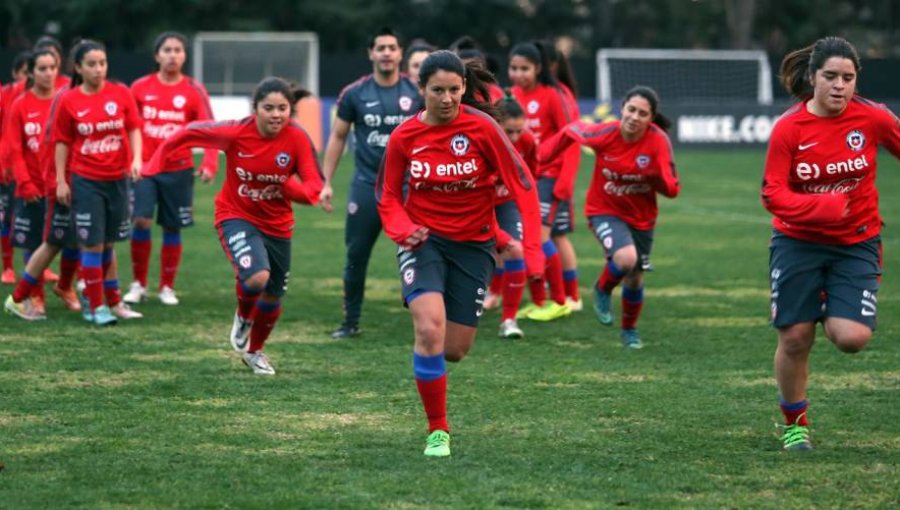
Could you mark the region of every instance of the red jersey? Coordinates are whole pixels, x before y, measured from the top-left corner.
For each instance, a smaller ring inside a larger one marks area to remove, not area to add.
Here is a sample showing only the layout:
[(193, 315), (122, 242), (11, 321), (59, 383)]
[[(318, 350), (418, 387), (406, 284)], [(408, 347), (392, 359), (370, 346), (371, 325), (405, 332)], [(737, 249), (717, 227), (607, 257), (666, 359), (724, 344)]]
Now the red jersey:
[[(151, 158), (159, 145), (167, 138), (193, 121), (213, 120), (213, 116), (207, 92), (202, 84), (190, 77), (185, 76), (176, 84), (167, 84), (160, 81), (157, 72), (136, 80), (132, 85), (131, 90), (143, 121), (142, 132), (142, 159), (145, 163)], [(162, 172), (182, 170), (193, 167), (193, 158), (190, 148), (185, 148), (177, 154), (170, 155)], [(213, 175), (217, 168), (218, 152), (210, 149), (205, 152), (201, 167)]]
[[(53, 133), (56, 116), (61, 98), (69, 89), (68, 85), (67, 87), (57, 91), (51, 102), (47, 120), (44, 126), (43, 135), (39, 145), (38, 160), (43, 176), (43, 180), (45, 187), (45, 196), (52, 197), (56, 197), (57, 176), (55, 164), (55, 145), (52, 141), (54, 138)], [(70, 172), (66, 172), (67, 183), (70, 182)], [(71, 161), (72, 155), (70, 150), (68, 161)]]
[(69, 89), (62, 95), (56, 108), (52, 141), (54, 146), (59, 142), (69, 145), (71, 155), (68, 170), (77, 175), (94, 180), (118, 180), (127, 177), (131, 161), (131, 152), (128, 140), (128, 132), (140, 128), (141, 122), (134, 99), (127, 87), (119, 83), (107, 81), (99, 92), (87, 95), (78, 87)]
[[(7, 113), (14, 99), (18, 97), (24, 89), (25, 83), (25, 79), (20, 81), (6, 84), (0, 88), (0, 140), (6, 137), (5, 129)], [(6, 184), (10, 182), (12, 177), (11, 169), (12, 167), (11, 155), (8, 144), (0, 143), (0, 184)]]
[(769, 144), (762, 187), (762, 203), (773, 215), (773, 227), (791, 237), (810, 242), (845, 245), (859, 243), (880, 233), (882, 222), (878, 208), (878, 195), (876, 187), (876, 158), (878, 145), (882, 145), (894, 155), (900, 158), (900, 129), (897, 118), (882, 105), (855, 95), (844, 111), (836, 117), (818, 117), (808, 111), (805, 103), (795, 105), (782, 115), (773, 128)]
[(43, 99), (38, 97), (31, 91), (27, 91), (11, 104), (6, 120), (6, 128), (3, 141), (4, 145), (8, 144), (8, 149), (11, 156), (13, 174), (17, 185), (16, 190), (16, 197), (28, 199), (44, 196), (45, 190), (43, 173), (38, 158), (44, 128), (47, 124), (52, 98)]
[(596, 154), (594, 173), (588, 190), (585, 207), (585, 216), (608, 215), (617, 217), (633, 228), (640, 230), (648, 230), (654, 227), (658, 216), (657, 193), (673, 199), (679, 193), (680, 187), (670, 141), (665, 132), (656, 125), (650, 125), (642, 138), (633, 142), (626, 141), (620, 134), (620, 120), (597, 124), (574, 123), (540, 147), (539, 160), (551, 159), (575, 142), (592, 148)]
[[(518, 139), (513, 145), (532, 175), (534, 170), (538, 166), (537, 155), (537, 145), (533, 135), (529, 131), (524, 130)], [(499, 205), (507, 202), (513, 199), (507, 187), (503, 184), (502, 179), (498, 179), (496, 186), (496, 204)]]
[[(458, 241), (487, 241), (494, 237), (495, 223), (494, 208), (496, 178), (500, 176), (515, 199), (523, 218), (526, 259), (530, 275), (543, 271), (543, 260), (540, 248), (540, 221), (534, 182), (525, 164), (499, 126), (489, 115), (462, 104), (458, 116), (447, 124), (435, 126), (425, 124), (421, 119), (423, 112), (404, 122), (393, 132), (388, 144), (376, 184), (378, 208), (386, 234), (400, 245), (422, 225), (437, 235)], [(408, 190), (404, 199), (404, 183), (408, 183)]]
[(227, 166), (225, 181), (215, 200), (215, 224), (220, 225), (224, 220), (237, 219), (248, 221), (266, 234), (274, 237), (290, 238), (294, 224), (294, 218), (291, 202), (284, 194), (285, 183), (295, 174), (301, 179), (301, 193), (314, 204), (323, 186), (322, 176), (312, 143), (306, 132), (295, 121), (288, 124), (274, 138), (264, 138), (258, 131), (255, 115), (237, 121), (192, 123), (165, 140), (142, 170), (144, 176), (157, 174), (168, 166), (166, 159), (192, 147), (223, 150), (226, 156)]
[[(554, 196), (558, 199), (563, 200), (570, 200), (574, 194), (574, 188), (578, 170), (580, 165), (581, 149), (577, 144), (564, 152), (562, 156), (562, 165), (553, 192)], [(578, 120), (580, 116), (580, 112), (577, 101), (572, 91), (565, 85), (559, 83), (559, 87), (563, 94), (564, 104), (569, 117), (574, 121)]]
[[(571, 122), (577, 120), (571, 114), (570, 108), (567, 107), (565, 93), (561, 88), (542, 84), (538, 84), (528, 92), (517, 86), (512, 87), (512, 93), (524, 110), (526, 117), (526, 125), (533, 134), (539, 144), (554, 135)], [(559, 157), (552, 160), (542, 162), (536, 170), (536, 175), (543, 177), (558, 178), (563, 166), (563, 158)]]

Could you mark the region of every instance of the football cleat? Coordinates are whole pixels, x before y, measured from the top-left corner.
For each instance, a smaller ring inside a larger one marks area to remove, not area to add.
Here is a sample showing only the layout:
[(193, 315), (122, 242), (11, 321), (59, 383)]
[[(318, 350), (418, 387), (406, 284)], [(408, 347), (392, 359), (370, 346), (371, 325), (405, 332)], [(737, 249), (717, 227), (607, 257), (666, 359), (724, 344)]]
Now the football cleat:
[(113, 314), (120, 318), (127, 320), (143, 318), (143, 314), (132, 309), (128, 304), (123, 301), (111, 308)]
[(62, 300), (64, 305), (68, 310), (77, 312), (83, 310), (80, 302), (78, 296), (72, 288), (65, 290), (60, 289), (57, 285), (52, 288), (53, 293)]
[(515, 319), (507, 319), (502, 321), (499, 327), (499, 337), (509, 339), (519, 339), (524, 337), (523, 331), (519, 328)]
[(450, 435), (446, 431), (440, 430), (436, 430), (431, 432), (426, 439), (426, 447), (423, 454), (427, 457), (447, 457), (451, 455), (450, 446)]
[(241, 353), (246, 353), (249, 347), (249, 335), (253, 324), (253, 320), (242, 319), (236, 310), (230, 335), (230, 343), (235, 351)]
[(609, 326), (613, 324), (613, 318), (611, 312), (611, 294), (606, 293), (595, 286), (594, 289), (594, 310), (598, 320), (603, 325)]
[(45, 319), (45, 316), (36, 314), (30, 299), (26, 299), (19, 303), (16, 303), (13, 299), (12, 295), (9, 295), (4, 304), (4, 308), (7, 313), (28, 321), (32, 321)]
[(109, 307), (105, 305), (101, 305), (93, 311), (92, 318), (93, 323), (98, 326), (111, 326), (117, 324), (117, 319)]
[(275, 371), (266, 355), (261, 350), (254, 353), (242, 353), (242, 360), (244, 364), (251, 368), (254, 374), (261, 375), (274, 375)]
[(528, 315), (534, 311), (539, 309), (540, 307), (536, 304), (532, 302), (526, 305), (517, 311), (515, 318), (518, 319), (525, 319), (529, 318)]
[(572, 312), (571, 308), (565, 304), (561, 305), (551, 300), (550, 300), (545, 303), (543, 307), (537, 309), (528, 314), (527, 318), (534, 321), (547, 322), (559, 319), (570, 315)]
[(566, 297), (566, 303), (570, 308), (574, 312), (579, 312), (583, 310), (583, 301), (580, 299), (576, 300), (570, 297)]
[(147, 299), (147, 289), (140, 284), (140, 282), (135, 281), (130, 284), (128, 292), (124, 295), (122, 299), (125, 303), (132, 304), (137, 304)]
[(159, 291), (158, 297), (161, 303), (165, 305), (172, 306), (178, 305), (179, 301), (175, 293), (174, 289), (168, 286), (162, 286)]
[(621, 341), (624, 348), (627, 349), (634, 350), (641, 349), (643, 345), (639, 335), (636, 329), (623, 329), (620, 334)]
[(43, 273), (43, 280), (48, 283), (55, 283), (59, 281), (59, 275), (57, 274), (49, 268), (46, 268)]
[(7, 285), (15, 285), (16, 281), (16, 277), (15, 272), (12, 268), (8, 268), (2, 271), (2, 276), (0, 276), (0, 283)]
[(331, 338), (338, 340), (341, 339), (354, 337), (359, 336), (361, 332), (360, 328), (356, 325), (352, 325), (342, 324), (341, 326), (330, 334)]
[[(808, 451), (813, 449), (809, 436), (810, 435), (808, 426), (800, 425), (796, 423), (789, 425), (777, 425), (784, 430), (781, 438), (783, 445), (783, 450), (788, 451)], [(796, 420), (799, 421), (800, 417)]]

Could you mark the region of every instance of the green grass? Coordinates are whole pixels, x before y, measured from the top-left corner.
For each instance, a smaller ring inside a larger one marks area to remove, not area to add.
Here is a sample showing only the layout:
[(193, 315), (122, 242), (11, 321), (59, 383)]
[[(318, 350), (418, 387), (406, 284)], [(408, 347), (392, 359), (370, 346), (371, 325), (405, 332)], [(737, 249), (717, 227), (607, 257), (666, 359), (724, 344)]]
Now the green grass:
[[(182, 305), (172, 309), (152, 301), (141, 308), (147, 319), (104, 330), (90, 328), (51, 297), (48, 321), (34, 325), (0, 317), (0, 458), (7, 466), (0, 476), (0, 508), (548, 508), (896, 508), (900, 503), (900, 367), (900, 278), (900, 237), (894, 227), (900, 222), (900, 168), (890, 157), (882, 157), (880, 184), (885, 220), (885, 275), (880, 296), (879, 329), (868, 349), (859, 355), (842, 355), (821, 336), (812, 356), (811, 415), (816, 452), (796, 456), (779, 452), (774, 425), (779, 420), (771, 364), (776, 335), (768, 325), (767, 266), (768, 216), (758, 202), (761, 152), (678, 152), (684, 194), (674, 201), (663, 201), (653, 256), (656, 271), (647, 277), (647, 302), (640, 325), (646, 348), (638, 352), (622, 352), (616, 329), (599, 326), (589, 310), (555, 324), (524, 324), (527, 338), (513, 342), (496, 339), (497, 313), (487, 313), (474, 350), (450, 372), (449, 412), (454, 429), (453, 458), (436, 461), (422, 458), (426, 425), (411, 374), (411, 321), (401, 305), (392, 245), (382, 238), (373, 256), (364, 315), (364, 336), (336, 343), (325, 334), (340, 321), (343, 212), (327, 215), (315, 208), (299, 211), (291, 283), (282, 318), (266, 348), (279, 374), (273, 378), (254, 377), (230, 351), (227, 338), (234, 305), (232, 273), (211, 226), (213, 188), (198, 185), (197, 226), (185, 233), (184, 264), (178, 283)], [(580, 257), (582, 291), (586, 296), (601, 267), (600, 249), (580, 218), (574, 241)], [(127, 243), (119, 246), (123, 285), (130, 281)], [(350, 158), (344, 157), (338, 201), (345, 201)], [(155, 231), (154, 265), (158, 259), (159, 233)], [(580, 187), (585, 187), (590, 172), (581, 172)]]

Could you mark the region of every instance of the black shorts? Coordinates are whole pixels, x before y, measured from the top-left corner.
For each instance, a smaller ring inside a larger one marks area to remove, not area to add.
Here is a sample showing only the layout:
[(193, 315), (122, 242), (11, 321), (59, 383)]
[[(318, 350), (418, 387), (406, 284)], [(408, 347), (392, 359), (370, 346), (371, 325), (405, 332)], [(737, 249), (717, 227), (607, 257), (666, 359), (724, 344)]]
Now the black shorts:
[(515, 202), (509, 201), (495, 207), (496, 218), (500, 228), (514, 239), (520, 241), (523, 239), (523, 228), (521, 215)]
[(5, 226), (10, 226), (13, 217), (15, 186), (14, 181), (6, 184), (0, 184), (0, 225)]
[(44, 239), (51, 245), (67, 248), (73, 248), (77, 247), (77, 242), (71, 208), (57, 202), (54, 197), (47, 198), (47, 216), (45, 220), (45, 232)]
[(637, 253), (639, 263), (635, 269), (643, 271), (652, 271), (652, 266), (650, 262), (650, 258), (653, 242), (653, 230), (642, 230), (634, 229), (617, 217), (605, 215), (597, 215), (588, 218), (591, 229), (603, 248), (607, 259), (612, 259), (615, 252), (624, 247), (634, 245)]
[(194, 172), (192, 168), (182, 170), (162, 173), (141, 179), (134, 186), (134, 218), (152, 218), (158, 203), (157, 218), (157, 224), (164, 228), (179, 229), (192, 226), (194, 222), (192, 209), (194, 182)]
[(554, 197), (553, 192), (557, 179), (545, 177), (538, 177), (537, 182), (538, 194), (540, 205), (542, 224), (551, 227), (551, 236), (567, 234), (572, 232), (574, 227), (572, 202), (569, 200), (558, 200)]
[(881, 240), (880, 235), (852, 245), (829, 245), (798, 240), (775, 231), (771, 240), (769, 270), (771, 294), (771, 319), (773, 326), (780, 328), (800, 323), (815, 322), (830, 317), (845, 318), (864, 324), (874, 330), (876, 325), (877, 297), (881, 272)]
[(37, 249), (43, 242), (44, 225), (46, 214), (46, 202), (44, 197), (32, 202), (26, 202), (20, 198), (15, 198), (15, 204), (14, 231), (13, 238), (14, 246), (32, 251)]
[(291, 253), (291, 242), (289, 238), (277, 238), (263, 233), (255, 226), (248, 221), (237, 219), (224, 220), (217, 227), (218, 234), (223, 247), (240, 281), (244, 281), (261, 270), (268, 270), (270, 274), (265, 290), (267, 294), (278, 297), (282, 296), (286, 293), (290, 271)]
[(129, 179), (125, 178), (113, 181), (102, 181), (89, 179), (78, 175), (72, 175), (71, 187), (72, 205), (78, 242), (84, 246), (94, 246), (105, 243), (116, 242), (128, 239), (131, 228), (129, 213)]
[(478, 242), (464, 242), (454, 241), (431, 234), (423, 245), (413, 251), (399, 250), (397, 255), (404, 303), (413, 295), (425, 292), (439, 292), (443, 294), (446, 316), (447, 320), (467, 326), (476, 327), (483, 312), (483, 302), (488, 283), (494, 271), (494, 241)]

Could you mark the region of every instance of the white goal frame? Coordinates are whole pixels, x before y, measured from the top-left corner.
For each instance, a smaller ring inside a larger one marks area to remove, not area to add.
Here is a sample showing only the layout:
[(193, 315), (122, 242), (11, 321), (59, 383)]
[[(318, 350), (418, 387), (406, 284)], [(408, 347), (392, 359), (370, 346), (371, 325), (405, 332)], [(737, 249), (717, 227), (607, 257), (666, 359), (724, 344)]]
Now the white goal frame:
[[(318, 35), (313, 32), (198, 32), (195, 36), (193, 42), (193, 77), (206, 85), (203, 74), (204, 55), (203, 50), (204, 42), (263, 43), (271, 42), (280, 43), (286, 43), (295, 42), (307, 44), (309, 49), (307, 57), (309, 64), (302, 74), (293, 76), (273, 67), (271, 59), (267, 59), (264, 53), (259, 54), (259, 59), (263, 62), (264, 76), (259, 76), (258, 80), (266, 76), (280, 76), (287, 79), (296, 81), (315, 95), (319, 96), (319, 46)], [(234, 81), (228, 78), (233, 75), (233, 62), (231, 68), (226, 61), (225, 71), (227, 80), (222, 82), (225, 86), (221, 94), (228, 96), (236, 94), (233, 87)]]
[(614, 99), (612, 95), (612, 86), (609, 61), (613, 59), (618, 60), (695, 60), (722, 61), (755, 61), (758, 65), (757, 104), (762, 105), (772, 105), (772, 79), (768, 56), (763, 50), (699, 50), (671, 49), (624, 49), (602, 48), (597, 51), (596, 58), (598, 76), (597, 83), (597, 99), (602, 102), (609, 102)]

